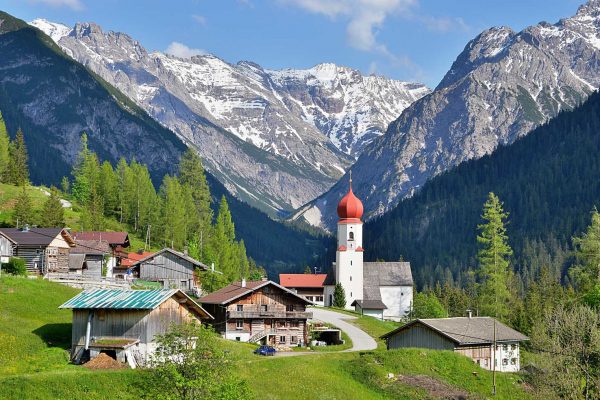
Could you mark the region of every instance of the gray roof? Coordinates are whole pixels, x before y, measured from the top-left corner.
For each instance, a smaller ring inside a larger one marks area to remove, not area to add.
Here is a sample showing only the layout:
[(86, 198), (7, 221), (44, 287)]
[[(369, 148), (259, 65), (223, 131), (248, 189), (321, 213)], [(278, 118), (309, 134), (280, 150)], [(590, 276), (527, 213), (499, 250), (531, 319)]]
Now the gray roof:
[[(493, 327), (494, 323), (494, 319), (490, 317), (457, 317), (453, 318), (425, 319), (417, 319), (401, 327), (382, 336), (382, 338), (387, 338), (408, 329), (417, 324), (427, 327), (446, 337), (459, 345), (484, 344), (488, 344), (493, 342), (494, 331)], [(529, 340), (529, 338), (521, 333), (505, 325), (496, 320), (496, 341), (500, 342)]]
[(362, 309), (373, 309), (380, 310), (387, 309), (387, 307), (380, 299), (378, 300), (356, 300), (350, 305), (354, 305), (356, 304)]
[(83, 266), (85, 259), (86, 255), (84, 254), (69, 254), (69, 260), (68, 258), (69, 264), (69, 269), (72, 270), (79, 270), (83, 268)]
[[(29, 228), (28, 230), (24, 230), (15, 228), (1, 228), (0, 232), (18, 246), (47, 246), (58, 236), (63, 232), (64, 228)], [(70, 245), (72, 244), (72, 239), (68, 233), (64, 230), (64, 234), (67, 239), (65, 242)]]
[[(363, 262), (364, 283), (365, 291), (369, 289), (369, 293), (376, 288), (379, 293), (379, 286), (413, 286), (413, 281), (411, 269), (409, 262)], [(335, 285), (335, 265), (328, 272), (323, 285)], [(369, 298), (366, 292), (364, 298)]]
[(149, 260), (150, 260), (166, 252), (170, 253), (189, 262), (195, 266), (206, 271), (209, 270), (209, 267), (197, 260), (185, 254), (170, 248), (163, 248), (163, 249), (144, 258), (132, 264), (129, 268), (137, 266), (142, 264)]

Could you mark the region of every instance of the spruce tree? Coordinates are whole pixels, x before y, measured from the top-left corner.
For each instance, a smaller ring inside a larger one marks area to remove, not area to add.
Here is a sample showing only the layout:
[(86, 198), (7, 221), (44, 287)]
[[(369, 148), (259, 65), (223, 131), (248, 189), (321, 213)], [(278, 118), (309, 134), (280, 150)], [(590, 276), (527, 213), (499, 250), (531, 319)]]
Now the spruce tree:
[(168, 175), (164, 177), (160, 190), (161, 204), (161, 219), (160, 228), (163, 238), (164, 246), (175, 248), (177, 250), (182, 250), (185, 244), (186, 239), (185, 234), (186, 224), (185, 205), (181, 186), (177, 178)]
[(494, 193), (489, 193), (488, 198), (484, 205), (482, 217), (484, 223), (478, 226), (480, 233), (476, 238), (480, 248), (478, 254), (479, 267), (478, 274), (481, 284), (479, 288), (479, 302), (482, 314), (502, 318), (508, 315), (508, 305), (511, 295), (508, 284), (510, 280), (509, 258), (512, 254), (512, 250), (508, 243), (508, 237), (506, 233), (505, 222), (509, 214), (503, 211), (502, 203)]
[(179, 167), (179, 178), (182, 185), (189, 185), (192, 191), (192, 196), (197, 210), (198, 230), (207, 230), (212, 221), (211, 196), (210, 192), (201, 160), (197, 153), (192, 148), (188, 148), (181, 157)]
[(9, 159), (10, 159), (8, 171), (9, 178), (9, 182), (18, 186), (26, 186), (29, 182), (28, 157), (23, 131), (19, 129), (15, 138), (10, 144), (9, 149)]
[(2, 114), (0, 112), (0, 182), (4, 183), (7, 182), (8, 174), (8, 168), (10, 159), (9, 154), (9, 149), (10, 141)]
[(62, 205), (60, 201), (58, 190), (53, 186), (50, 190), (50, 196), (46, 200), (43, 206), (40, 221), (42, 227), (65, 227), (64, 216), (64, 210)]
[(70, 181), (68, 177), (66, 176), (64, 176), (61, 181), (61, 189), (64, 195), (69, 195), (70, 193)]
[(591, 215), (591, 222), (587, 229), (581, 236), (573, 238), (573, 242), (577, 264), (571, 269), (570, 274), (577, 286), (577, 289), (583, 292), (589, 291), (596, 286), (600, 285), (600, 214), (594, 206)]
[(335, 307), (341, 308), (345, 308), (346, 304), (345, 293), (345, 291), (341, 283), (336, 283), (334, 290), (333, 297), (333, 304), (331, 304)]
[(16, 227), (22, 227), (27, 224), (31, 226), (34, 222), (34, 212), (32, 202), (30, 197), (26, 190), (24, 185), (20, 194), (17, 199), (14, 209), (14, 222)]

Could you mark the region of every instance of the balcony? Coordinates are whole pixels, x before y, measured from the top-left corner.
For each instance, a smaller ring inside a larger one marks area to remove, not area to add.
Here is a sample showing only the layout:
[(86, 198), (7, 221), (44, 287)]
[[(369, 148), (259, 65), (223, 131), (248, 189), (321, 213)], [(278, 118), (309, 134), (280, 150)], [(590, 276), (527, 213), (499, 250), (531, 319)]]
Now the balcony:
[(312, 318), (312, 312), (306, 312), (294, 311), (290, 312), (286, 311), (228, 311), (228, 319), (294, 319), (308, 319)]

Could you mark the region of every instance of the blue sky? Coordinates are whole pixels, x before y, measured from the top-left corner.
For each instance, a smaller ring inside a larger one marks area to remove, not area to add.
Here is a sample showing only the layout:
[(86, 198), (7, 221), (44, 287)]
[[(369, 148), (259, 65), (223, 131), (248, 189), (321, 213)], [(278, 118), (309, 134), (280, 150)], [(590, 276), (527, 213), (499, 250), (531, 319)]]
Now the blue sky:
[(233, 63), (242, 60), (254, 61), (266, 68), (307, 68), (321, 62), (332, 62), (358, 69), (365, 73), (374, 73), (398, 79), (423, 82), (432, 88), (437, 84), (469, 40), (488, 27), (504, 25), (517, 30), (544, 20), (553, 23), (564, 17), (573, 15), (583, 0), (306, 0), (2, 0), (1, 9), (27, 21), (39, 17), (71, 26), (77, 21), (96, 22), (106, 30), (126, 32), (150, 50), (168, 50), (179, 55), (207, 52)]

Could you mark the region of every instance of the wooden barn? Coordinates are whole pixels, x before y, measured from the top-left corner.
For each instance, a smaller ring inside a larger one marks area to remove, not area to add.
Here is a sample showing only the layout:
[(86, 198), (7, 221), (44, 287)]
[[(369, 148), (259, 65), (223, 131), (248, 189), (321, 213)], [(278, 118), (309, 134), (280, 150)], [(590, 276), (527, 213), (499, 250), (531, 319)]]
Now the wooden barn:
[(198, 300), (214, 317), (213, 323), (216, 331), (221, 333), (227, 339), (246, 342), (262, 343), (281, 348), (294, 347), (306, 344), (308, 339), (307, 319), (312, 318), (312, 313), (306, 311), (306, 306), (313, 304), (304, 297), (271, 281), (248, 281), (242, 280), (203, 297)]
[(520, 368), (520, 342), (530, 339), (519, 332), (501, 323), (496, 320), (496, 345), (495, 352), (493, 347), (494, 335), (494, 319), (490, 317), (455, 317), (457, 318), (417, 319), (382, 336), (386, 341), (388, 350), (400, 348), (422, 348), (454, 351), (470, 358), (481, 367), (489, 370), (493, 369), (492, 360), (495, 354), (496, 370), (502, 372), (517, 372)]
[(160, 282), (163, 288), (175, 288), (192, 293), (198, 286), (198, 280), (195, 273), (197, 269), (205, 271), (209, 269), (207, 266), (183, 253), (181, 253), (169, 248), (166, 248), (156, 253), (154, 253), (132, 264), (128, 269), (128, 274), (134, 277), (147, 281)]
[(105, 257), (112, 254), (111, 248), (109, 246), (108, 242), (99, 240), (75, 240), (76, 246), (70, 250), (69, 261), (69, 272), (83, 275), (92, 278), (98, 278), (102, 277), (102, 270), (105, 263)]
[(45, 274), (49, 272), (69, 272), (69, 257), (70, 249), (75, 246), (75, 242), (65, 228), (33, 228), (25, 227), (21, 229), (13, 228), (0, 228), (0, 235), (4, 237), (4, 240), (11, 243), (13, 256), (23, 258), (25, 261), (28, 272), (38, 274)]
[(113, 269), (118, 268), (122, 258), (126, 257), (125, 249), (130, 247), (130, 241), (127, 232), (112, 232), (90, 231), (82, 231), (80, 232), (73, 232), (72, 236), (75, 240), (84, 241), (100, 241), (107, 242), (110, 248), (111, 252), (106, 264), (107, 272), (107, 276), (113, 276)]
[(59, 307), (73, 310), (71, 359), (78, 364), (82, 359), (93, 359), (101, 353), (105, 353), (121, 362), (126, 362), (133, 367), (146, 365), (156, 348), (154, 341), (155, 336), (166, 333), (173, 323), (177, 324), (208, 319), (212, 319), (211, 315), (192, 299), (180, 290), (116, 290), (94, 289), (82, 292)]

